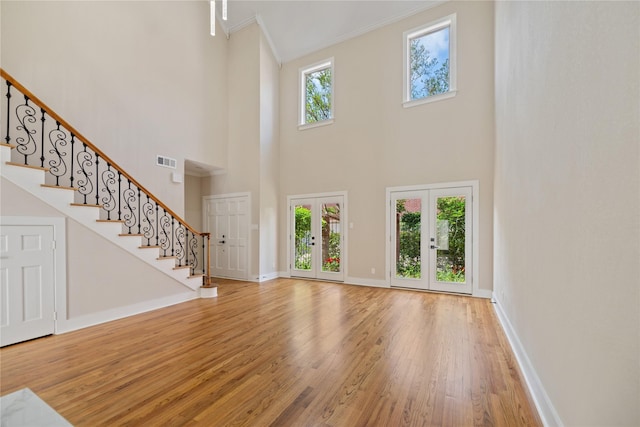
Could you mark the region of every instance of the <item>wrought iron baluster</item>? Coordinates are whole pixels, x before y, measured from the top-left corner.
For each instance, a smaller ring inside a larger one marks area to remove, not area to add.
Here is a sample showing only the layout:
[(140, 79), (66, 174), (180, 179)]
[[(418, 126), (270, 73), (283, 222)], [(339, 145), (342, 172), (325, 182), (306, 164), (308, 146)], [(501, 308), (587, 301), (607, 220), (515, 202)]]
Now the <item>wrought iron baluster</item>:
[(45, 154), (44, 156), (45, 134), (45, 110), (41, 108), (40, 110), (41, 112), (41, 147), (40, 166), (44, 168)]
[(11, 96), (11, 90), (12, 84), (8, 81), (6, 81), (7, 89), (6, 97), (7, 99), (7, 107), (6, 128), (6, 133), (5, 138), (4, 138), (6, 143), (9, 144), (11, 140), (10, 133), (10, 107), (12, 94)]
[(141, 234), (142, 211), (141, 208), (141, 192), (140, 188), (137, 188), (138, 208), (139, 215), (138, 222), (138, 234)]
[(186, 232), (186, 238), (185, 247), (187, 248), (185, 252), (185, 265), (190, 265), (189, 262), (189, 251), (190, 247), (189, 245), (190, 241), (189, 240), (189, 236), (191, 233), (188, 229)]
[(174, 236), (174, 226), (175, 220), (173, 216), (171, 216), (171, 256), (175, 256), (174, 245), (174, 240), (175, 240), (173, 236)]
[(116, 206), (116, 201), (113, 195), (115, 192), (115, 188), (113, 189), (109, 187), (115, 185), (116, 181), (116, 176), (115, 172), (111, 170), (111, 165), (107, 162), (107, 169), (103, 171), (102, 176), (103, 189), (101, 191), (106, 194), (101, 198), (102, 205), (102, 209), (107, 212), (107, 220), (111, 220), (111, 213), (115, 210)]
[(24, 104), (17, 105), (15, 113), (19, 124), (16, 128), (17, 132), (24, 131), (25, 135), (16, 137), (17, 152), (24, 156), (24, 164), (28, 166), (28, 157), (36, 153), (37, 149), (37, 144), (33, 136), (37, 131), (34, 129), (29, 129), (28, 124), (35, 124), (37, 120), (36, 117), (36, 110), (30, 105), (28, 96), (24, 95)]
[[(210, 236), (208, 234), (206, 237), (202, 234), (202, 266), (203, 274), (207, 274), (206, 268), (205, 255), (205, 240), (207, 244), (207, 249), (208, 251), (210, 247), (209, 240)], [(208, 279), (207, 277), (207, 282), (205, 283), (208, 283)]]
[(87, 151), (87, 145), (83, 141), (83, 150), (78, 153), (77, 158), (79, 168), (76, 172), (80, 175), (81, 173), (84, 177), (79, 177), (78, 182), (78, 191), (83, 197), (83, 203), (87, 205), (87, 198), (93, 191), (93, 184), (90, 178), (93, 174), (89, 169), (93, 164), (91, 153)]
[[(154, 211), (154, 207), (151, 200), (149, 195), (147, 193), (146, 198), (146, 202), (144, 203), (142, 211), (144, 215), (144, 220), (147, 224), (142, 229), (144, 237), (147, 239), (147, 246), (151, 246), (151, 240), (153, 236), (158, 234), (155, 231), (153, 215)], [(157, 210), (157, 204), (156, 207)]]
[[(118, 199), (117, 203), (118, 207), (118, 220), (122, 220), (122, 192), (121, 187), (122, 179), (122, 175), (120, 171), (118, 171)], [(129, 234), (131, 234), (130, 230), (129, 229)]]
[[(48, 165), (50, 169), (49, 172), (55, 177), (56, 181), (55, 185), (60, 187), (60, 177), (64, 176), (67, 172), (67, 167), (63, 157), (67, 157), (67, 152), (60, 150), (67, 145), (67, 139), (66, 141), (67, 133), (60, 129), (60, 123), (56, 120), (56, 128), (49, 132), (49, 141), (53, 148), (48, 151), (49, 154), (54, 154), (58, 157), (48, 161)], [(44, 117), (44, 109), (43, 112), (43, 119)]]
[(156, 231), (156, 246), (159, 246), (160, 229), (159, 214), (159, 207), (157, 203), (156, 205), (156, 222), (157, 226)]
[(190, 263), (192, 274), (195, 274), (198, 266), (197, 249), (198, 251), (198, 235), (192, 232), (193, 236), (193, 237), (191, 241), (191, 244), (189, 248), (192, 255), (191, 259), (191, 263)]
[[(183, 266), (183, 262), (185, 255), (185, 248), (182, 242), (184, 238), (185, 232), (185, 228), (180, 222), (175, 229), (175, 235), (174, 233), (173, 238), (175, 249), (175, 255), (178, 261), (178, 265), (179, 267)], [(173, 218), (172, 221), (173, 224)]]
[(71, 162), (70, 167), (70, 187), (75, 189), (74, 184), (74, 170), (73, 172), (74, 166), (74, 152), (75, 136), (72, 132), (71, 137), (71, 154), (70, 158)]
[[(163, 235), (160, 241), (159, 245), (163, 252), (162, 256), (166, 257), (169, 249), (171, 245), (170, 239), (171, 227), (171, 219), (169, 215), (167, 215), (167, 211), (163, 207), (163, 214), (160, 219), (160, 229)], [(169, 229), (169, 232), (166, 230)]]
[(123, 215), (124, 221), (125, 226), (128, 227), (128, 234), (132, 234), (131, 230), (137, 223), (137, 219), (135, 211), (136, 209), (135, 205), (136, 191), (132, 187), (131, 179), (127, 179), (128, 183), (128, 187), (123, 191), (122, 196), (126, 204), (125, 208), (128, 212)]
[(95, 161), (95, 167), (96, 185), (95, 204), (99, 206), (99, 189), (98, 191), (99, 183), (99, 179), (98, 181), (99, 173), (99, 158), (100, 158), (98, 153), (94, 153), (96, 158)]

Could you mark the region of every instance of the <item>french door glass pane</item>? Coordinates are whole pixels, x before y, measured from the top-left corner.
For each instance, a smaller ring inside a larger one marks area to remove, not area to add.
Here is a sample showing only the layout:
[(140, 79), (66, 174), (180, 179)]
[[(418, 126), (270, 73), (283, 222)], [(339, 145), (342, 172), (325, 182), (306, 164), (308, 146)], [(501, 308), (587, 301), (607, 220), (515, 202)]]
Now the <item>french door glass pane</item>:
[(313, 239), (311, 231), (311, 205), (302, 204), (300, 205), (295, 205), (295, 261), (294, 268), (300, 270), (311, 270), (312, 266), (312, 251)]
[(341, 268), (341, 255), (340, 250), (341, 236), (340, 203), (322, 203), (322, 272), (340, 272)]
[(436, 254), (436, 280), (440, 282), (466, 283), (465, 270), (465, 220), (466, 200), (465, 196), (437, 197), (436, 232), (436, 247), (438, 248)]
[(396, 201), (396, 276), (402, 278), (421, 278), (421, 218), (422, 202), (420, 198), (413, 199), (400, 199)]

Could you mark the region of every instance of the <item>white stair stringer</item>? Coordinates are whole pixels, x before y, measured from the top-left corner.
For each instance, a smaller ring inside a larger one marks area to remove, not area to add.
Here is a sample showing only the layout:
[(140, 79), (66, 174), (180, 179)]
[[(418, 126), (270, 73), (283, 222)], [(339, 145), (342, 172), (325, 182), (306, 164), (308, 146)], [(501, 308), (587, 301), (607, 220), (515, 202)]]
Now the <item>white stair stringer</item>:
[(156, 247), (149, 248), (143, 247), (142, 237), (137, 235), (122, 235), (122, 222), (98, 222), (101, 208), (92, 206), (73, 206), (74, 200), (74, 191), (60, 188), (43, 187), (46, 172), (44, 170), (6, 164), (6, 162), (11, 161), (11, 148), (3, 144), (0, 148), (0, 175), (11, 182), (53, 207), (68, 217), (73, 219), (158, 270), (192, 290), (196, 291), (202, 284), (202, 276), (196, 276), (190, 277), (188, 268), (176, 268), (175, 258), (160, 258), (160, 250)]

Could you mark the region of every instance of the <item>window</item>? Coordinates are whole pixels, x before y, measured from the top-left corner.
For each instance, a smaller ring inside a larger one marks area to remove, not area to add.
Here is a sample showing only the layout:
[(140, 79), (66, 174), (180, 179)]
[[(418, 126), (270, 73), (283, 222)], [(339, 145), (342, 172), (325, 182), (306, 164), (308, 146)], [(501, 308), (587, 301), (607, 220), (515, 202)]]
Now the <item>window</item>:
[(408, 107), (455, 96), (456, 86), (456, 15), (454, 14), (404, 33), (404, 106)]
[(333, 58), (332, 58), (305, 68), (300, 68), (300, 91), (299, 128), (307, 128), (333, 123)]

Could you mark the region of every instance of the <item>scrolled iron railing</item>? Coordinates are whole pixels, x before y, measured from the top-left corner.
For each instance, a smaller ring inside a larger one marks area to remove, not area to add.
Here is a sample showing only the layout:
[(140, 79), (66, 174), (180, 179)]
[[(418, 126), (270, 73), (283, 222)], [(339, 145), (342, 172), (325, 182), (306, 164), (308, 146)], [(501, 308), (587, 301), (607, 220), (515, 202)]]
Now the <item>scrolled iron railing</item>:
[(210, 275), (209, 248), (210, 234), (196, 231), (80, 133), (1, 68), (0, 77), (4, 81), (6, 118), (0, 125), (4, 133), (3, 142), (15, 146), (12, 152), (12, 162), (24, 165), (44, 168), (47, 172), (45, 182), (50, 186), (75, 189), (75, 204), (99, 206), (101, 220), (122, 222), (123, 234), (141, 235), (144, 247), (159, 247), (161, 257), (175, 257), (177, 267), (189, 266), (191, 275), (203, 274), (203, 284), (207, 286)]

